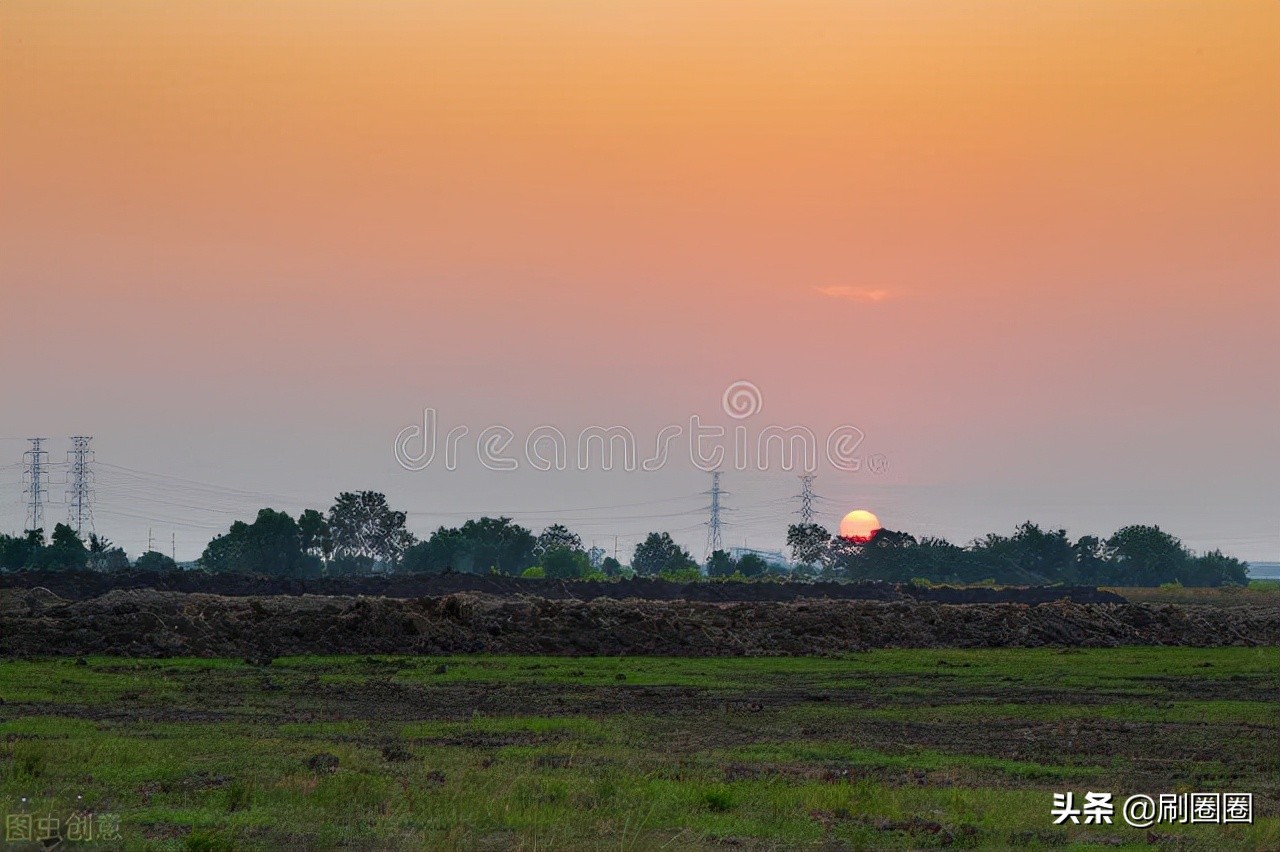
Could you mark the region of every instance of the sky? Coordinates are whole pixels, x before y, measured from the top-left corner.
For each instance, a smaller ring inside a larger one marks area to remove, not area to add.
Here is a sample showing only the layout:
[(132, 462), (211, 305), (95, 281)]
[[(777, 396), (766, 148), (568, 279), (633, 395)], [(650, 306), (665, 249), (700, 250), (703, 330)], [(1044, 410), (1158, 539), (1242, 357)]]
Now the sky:
[[(768, 425), (861, 429), (859, 471), (817, 466), (818, 520), (833, 527), (849, 508), (870, 508), (888, 527), (963, 541), (1031, 519), (1076, 534), (1107, 534), (1128, 523), (1158, 523), (1198, 550), (1218, 547), (1243, 559), (1280, 560), (1280, 158), (1280, 6), (1273, 2), (661, 2), (25, 2), (5, 0), (0, 22), (0, 530), (24, 526), (21, 459), (28, 436), (48, 436), (52, 463), (65, 462), (66, 435), (92, 435), (97, 460), (93, 526), (137, 555), (149, 538), (193, 559), (211, 535), (262, 506), (325, 508), (340, 489), (382, 489), (420, 535), (475, 515), (507, 512), (536, 529), (559, 518), (622, 557), (647, 530), (669, 529), (698, 556), (705, 550), (709, 475), (676, 451), (660, 471), (487, 469), (473, 441), (489, 425), (510, 428), (514, 454), (535, 427), (627, 426), (647, 449), (663, 426), (701, 419), (756, 434)], [(798, 506), (798, 471), (742, 469), (724, 468), (725, 543), (778, 548)], [(468, 425), (456, 469), (404, 470), (393, 452), (395, 437), (435, 409), (441, 431)], [(721, 408), (725, 388), (743, 380), (760, 389), (760, 412), (736, 421)], [(54, 466), (45, 526), (65, 517), (63, 466)]]

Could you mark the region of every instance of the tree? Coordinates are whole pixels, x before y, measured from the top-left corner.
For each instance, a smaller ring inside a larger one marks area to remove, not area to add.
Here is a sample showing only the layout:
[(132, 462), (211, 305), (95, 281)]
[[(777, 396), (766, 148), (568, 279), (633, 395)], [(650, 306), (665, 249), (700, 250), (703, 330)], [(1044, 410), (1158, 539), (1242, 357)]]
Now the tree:
[(243, 553), (248, 539), (248, 525), (242, 521), (234, 521), (228, 533), (215, 536), (206, 547), (198, 561), (203, 568), (214, 573), (227, 573), (248, 570), (242, 566), (244, 559)]
[(32, 542), (32, 531), (28, 531), (26, 535), (22, 536), (0, 535), (0, 568), (7, 570), (19, 570), (28, 566), (33, 560), (35, 553), (43, 547), (43, 531), (34, 531), (37, 535), (37, 542)]
[(1045, 531), (1035, 524), (1028, 520), (1017, 528), (1012, 539), (1019, 551), (1020, 567), (1042, 578), (1042, 582), (1051, 582), (1055, 580), (1070, 579), (1074, 571), (1076, 555), (1065, 530)]
[(135, 570), (164, 572), (179, 570), (176, 562), (170, 557), (162, 553), (154, 551), (150, 551), (139, 556), (134, 565)]
[(875, 531), (867, 541), (861, 544), (841, 539), (838, 548), (833, 548), (833, 566), (850, 579), (879, 579), (906, 582), (917, 574), (920, 566), (914, 554), (918, 544), (916, 539), (908, 533), (881, 528)]
[(586, 554), (580, 550), (562, 546), (556, 546), (544, 553), (541, 559), (541, 565), (547, 578), (558, 579), (579, 579), (591, 569)]
[(536, 563), (535, 551), (536, 539), (530, 531), (506, 518), (484, 518), (469, 520), (459, 528), (440, 528), (425, 542), (419, 543), (405, 552), (404, 561), (405, 570), (417, 572), (439, 572), (450, 570), (474, 573), (487, 573), (494, 568), (498, 573), (515, 576)]
[(536, 553), (543, 554), (554, 548), (562, 548), (579, 551), (584, 549), (581, 538), (561, 524), (555, 524), (548, 527), (538, 536), (536, 544)]
[(1039, 584), (1071, 579), (1075, 570), (1076, 556), (1064, 530), (1045, 532), (1029, 520), (1018, 526), (1012, 536), (989, 534), (983, 539), (975, 540), (969, 549), (970, 557), (962, 563), (960, 579), (967, 582), (988, 578), (1004, 583), (1022, 583)]
[(1140, 586), (1154, 586), (1186, 576), (1189, 556), (1179, 539), (1161, 530), (1158, 526), (1140, 525), (1130, 525), (1119, 530), (1106, 542), (1112, 553), (1115, 581), (1123, 585)]
[(1214, 550), (1190, 560), (1187, 579), (1183, 581), (1186, 586), (1209, 586), (1214, 587), (1226, 584), (1239, 585), (1248, 585), (1247, 566), (1240, 560), (1226, 556), (1219, 550)]
[(472, 572), (485, 573), (494, 568), (498, 573), (513, 576), (536, 563), (535, 552), (536, 539), (530, 531), (505, 517), (497, 518), (483, 517), (477, 520), (468, 520), (460, 530)]
[(104, 551), (96, 553), (90, 553), (86, 565), (90, 570), (101, 571), (122, 571), (130, 568), (130, 562), (124, 550), (118, 547), (111, 547)]
[(285, 512), (264, 508), (249, 527), (244, 555), (247, 559), (247, 569), (255, 573), (270, 574), (282, 576), (298, 576), (304, 573), (305, 556), (301, 544), (301, 534), (295, 520)]
[(228, 533), (217, 537), (211, 541), (200, 558), (201, 565), (212, 572), (239, 572), (288, 577), (311, 576), (319, 573), (319, 559), (303, 552), (301, 535), (297, 522), (285, 512), (265, 508), (259, 511), (252, 525), (237, 521), (233, 523)]
[(658, 533), (654, 532), (649, 534), (644, 541), (636, 546), (631, 563), (632, 567), (638, 574), (654, 576), (666, 571), (677, 571), (691, 566), (698, 567), (690, 554), (674, 542), (667, 532)]
[(842, 576), (851, 576), (856, 574), (856, 561), (860, 556), (863, 544), (854, 541), (850, 539), (836, 536), (831, 539), (821, 553), (822, 577), (829, 580)]
[(466, 550), (466, 543), (459, 529), (448, 529), (441, 527), (426, 540), (417, 543), (406, 550), (402, 556), (401, 567), (406, 571), (416, 573), (441, 573), (447, 570), (459, 569)]
[(53, 570), (78, 570), (84, 568), (88, 557), (88, 550), (73, 528), (59, 522), (55, 526), (49, 546), (33, 550), (30, 561), (36, 569)]
[(706, 567), (708, 577), (728, 577), (735, 573), (737, 565), (730, 555), (722, 550), (715, 550), (708, 559)]
[(765, 574), (768, 570), (769, 566), (765, 559), (757, 554), (752, 553), (748, 553), (741, 556), (737, 563), (737, 572), (744, 577), (756, 577)]
[(1075, 581), (1084, 584), (1096, 584), (1109, 581), (1109, 554), (1104, 542), (1096, 536), (1086, 535), (1078, 539), (1072, 547), (1074, 562), (1074, 571)]
[(787, 529), (787, 546), (791, 549), (792, 557), (798, 564), (815, 565), (821, 562), (831, 541), (831, 535), (827, 529), (817, 524), (793, 524)]
[(323, 514), (315, 509), (307, 509), (301, 513), (297, 521), (300, 538), (300, 545), (303, 552), (327, 561), (332, 555), (333, 549), (333, 543), (328, 523)]
[(611, 556), (607, 556), (602, 560), (600, 568), (601, 572), (607, 577), (618, 577), (622, 572), (622, 567), (620, 562), (615, 558)]
[(405, 529), (406, 513), (390, 509), (385, 494), (371, 491), (342, 492), (330, 510), (327, 523), (332, 542), (332, 552), (338, 557), (362, 557), (383, 562), (388, 565), (395, 565), (407, 548), (414, 544), (415, 538)]

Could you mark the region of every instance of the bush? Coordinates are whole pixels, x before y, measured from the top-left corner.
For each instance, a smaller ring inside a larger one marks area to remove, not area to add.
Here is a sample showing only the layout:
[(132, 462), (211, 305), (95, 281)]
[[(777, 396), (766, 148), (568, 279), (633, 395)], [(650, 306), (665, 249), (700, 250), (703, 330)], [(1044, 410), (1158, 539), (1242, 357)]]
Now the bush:
[(141, 555), (134, 564), (134, 569), (142, 571), (174, 571), (178, 570), (176, 562), (170, 557), (155, 551), (150, 551)]
[(520, 576), (526, 579), (545, 579), (546, 573), (543, 567), (539, 566), (534, 566), (524, 570)]
[(580, 550), (576, 550), (565, 547), (552, 547), (542, 556), (541, 565), (546, 577), (557, 579), (576, 579), (581, 577), (590, 570), (590, 564), (587, 555)]

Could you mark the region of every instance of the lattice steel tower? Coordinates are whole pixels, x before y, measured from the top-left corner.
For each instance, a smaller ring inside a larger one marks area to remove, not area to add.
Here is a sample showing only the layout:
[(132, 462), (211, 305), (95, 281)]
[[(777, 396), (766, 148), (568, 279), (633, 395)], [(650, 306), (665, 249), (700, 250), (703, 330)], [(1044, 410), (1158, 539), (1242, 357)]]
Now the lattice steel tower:
[(89, 447), (92, 436), (75, 436), (71, 438), (72, 448), (67, 454), (70, 473), (70, 485), (66, 493), (68, 507), (69, 525), (74, 528), (82, 539), (86, 529), (93, 532), (92, 493), (90, 486), (93, 476), (92, 468), (93, 454)]
[(712, 471), (712, 489), (708, 492), (711, 498), (709, 519), (707, 524), (708, 530), (706, 555), (708, 559), (716, 550), (722, 550), (721, 525), (720, 515), (721, 507), (720, 499), (723, 494), (720, 485), (721, 472), (717, 471)]
[(47, 488), (45, 484), (46, 467), (48, 466), (48, 454), (42, 447), (45, 438), (29, 438), (31, 447), (23, 456), (26, 469), (24, 473), (24, 496), (27, 509), (26, 516), (26, 530), (43, 529), (44, 506), (47, 495)]
[(807, 474), (800, 477), (802, 484), (802, 490), (800, 495), (801, 505), (799, 512), (802, 524), (812, 524), (814, 515), (813, 506), (814, 497), (813, 488), (813, 482), (816, 476), (812, 474)]

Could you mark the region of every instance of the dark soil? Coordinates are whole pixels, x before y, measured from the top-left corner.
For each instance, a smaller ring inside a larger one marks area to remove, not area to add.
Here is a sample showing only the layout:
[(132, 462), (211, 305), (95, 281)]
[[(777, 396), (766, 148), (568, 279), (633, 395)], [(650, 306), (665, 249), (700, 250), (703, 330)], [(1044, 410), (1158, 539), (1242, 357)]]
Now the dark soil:
[(265, 664), (277, 655), (375, 653), (451, 654), (485, 652), (507, 654), (715, 656), (836, 654), (872, 648), (1166, 645), (1274, 645), (1280, 643), (1280, 612), (1269, 606), (1212, 607), (1115, 603), (1087, 604), (1064, 600), (1037, 606), (1015, 603), (944, 604), (903, 599), (888, 601), (822, 600), (722, 603), (643, 600), (555, 600), (465, 593), (408, 600), (387, 597), (301, 596), (234, 597), (151, 590), (118, 590), (82, 601), (65, 600), (48, 589), (0, 590), (0, 654), (19, 656), (104, 654), (144, 657), (183, 656), (231, 656)]
[(374, 596), (397, 598), (436, 597), (466, 592), (503, 596), (525, 595), (554, 600), (591, 600), (599, 598), (719, 602), (742, 601), (791, 601), (805, 599), (860, 600), (921, 600), (948, 603), (1048, 603), (1065, 598), (1081, 603), (1124, 603), (1123, 597), (1092, 587), (926, 588), (873, 581), (854, 583), (748, 582), (678, 583), (648, 578), (602, 582), (564, 581), (456, 573), (333, 577), (307, 580), (236, 574), (211, 574), (201, 571), (157, 572), (69, 572), (25, 571), (0, 574), (0, 588), (44, 588), (69, 601), (97, 597), (113, 590), (148, 589), (240, 597), (281, 595)]

